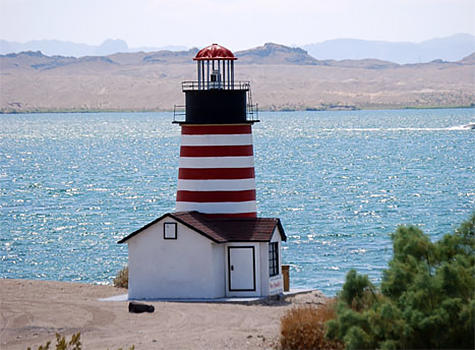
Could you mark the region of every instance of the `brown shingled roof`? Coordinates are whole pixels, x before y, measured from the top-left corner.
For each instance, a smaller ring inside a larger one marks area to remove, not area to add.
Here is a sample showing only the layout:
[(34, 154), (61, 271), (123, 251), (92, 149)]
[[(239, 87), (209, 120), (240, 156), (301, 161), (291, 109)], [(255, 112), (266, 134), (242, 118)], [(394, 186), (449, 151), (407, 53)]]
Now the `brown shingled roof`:
[(178, 212), (165, 214), (119, 241), (117, 243), (124, 243), (126, 241), (167, 216), (171, 217), (188, 227), (212, 240), (217, 243), (236, 242), (267, 242), (271, 240), (275, 227), (278, 227), (283, 241), (286, 241), (285, 233), (280, 221), (278, 218), (207, 218), (195, 210), (190, 212)]

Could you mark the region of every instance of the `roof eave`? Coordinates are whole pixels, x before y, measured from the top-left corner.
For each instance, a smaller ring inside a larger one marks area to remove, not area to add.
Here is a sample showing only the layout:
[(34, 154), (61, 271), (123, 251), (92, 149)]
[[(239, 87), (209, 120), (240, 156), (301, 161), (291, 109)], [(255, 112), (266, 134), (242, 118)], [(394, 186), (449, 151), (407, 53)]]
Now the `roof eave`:
[(220, 241), (210, 236), (201, 230), (200, 230), (183, 220), (179, 217), (176, 216), (172, 213), (169, 214), (169, 215), (179, 222), (186, 226), (187, 227), (197, 232), (216, 243), (225, 243), (225, 241)]
[(287, 237), (284, 230), (283, 226), (279, 218), (277, 218), (277, 225), (279, 229), (279, 231), (281, 235), (281, 240), (285, 242), (287, 241)]
[(169, 213), (165, 213), (165, 214), (156, 219), (142, 227), (123, 238), (116, 243), (120, 244), (124, 243), (128, 240), (141, 232), (149, 227), (153, 225), (167, 216), (168, 216), (172, 215)]
[[(142, 227), (123, 238), (116, 243), (120, 244), (125, 243), (130, 239), (161, 220), (168, 216), (187, 227), (200, 234), (212, 241), (219, 244), (222, 243), (234, 242), (232, 243), (241, 242), (269, 242), (272, 238), (272, 234), (269, 239), (263, 240), (250, 240), (252, 239), (244, 240), (228, 240), (224, 239), (218, 240), (216, 238), (212, 237), (203, 231), (195, 227), (179, 217), (173, 213), (165, 213), (165, 214), (154, 220)], [(282, 241), (287, 241), (287, 238), (281, 222), (279, 218), (276, 218), (276, 226), (278, 227)]]
[(128, 235), (117, 242), (119, 244), (125, 243), (131, 238), (140, 233), (149, 227), (155, 224), (164, 218), (168, 216), (171, 217), (180, 223), (200, 234), (204, 236), (212, 241), (216, 243), (226, 243), (226, 241), (220, 241), (208, 235), (204, 232), (189, 224), (185, 221), (180, 218), (181, 217), (176, 216), (172, 213), (167, 213), (149, 223), (137, 230)]

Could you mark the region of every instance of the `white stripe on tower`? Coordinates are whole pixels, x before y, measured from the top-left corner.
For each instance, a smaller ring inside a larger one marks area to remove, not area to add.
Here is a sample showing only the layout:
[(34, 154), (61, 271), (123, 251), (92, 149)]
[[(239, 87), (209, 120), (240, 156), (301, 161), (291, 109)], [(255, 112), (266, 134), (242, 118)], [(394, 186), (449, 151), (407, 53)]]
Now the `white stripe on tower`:
[(205, 189), (211, 191), (222, 191), (251, 190), (255, 189), (255, 181), (253, 177), (248, 179), (226, 180), (190, 180), (178, 179), (178, 190), (199, 191)]
[(248, 156), (244, 157), (237, 156), (235, 157), (180, 157), (179, 162), (179, 168), (247, 168), (254, 167), (254, 161), (252, 156)]
[(195, 210), (207, 214), (220, 214), (224, 216), (227, 214), (239, 214), (252, 212), (256, 206), (255, 201), (248, 201), (244, 202), (230, 202), (208, 203), (180, 202), (183, 208), (179, 211), (191, 211)]
[(256, 217), (257, 212), (251, 124), (226, 124), (224, 125), (182, 125), (182, 140), (180, 152), (178, 183), (176, 206), (176, 211), (190, 211), (195, 210), (210, 216), (227, 217)]
[(243, 134), (227, 135), (182, 135), (181, 140), (181, 144), (185, 146), (200, 146), (239, 145), (252, 145), (252, 135)]

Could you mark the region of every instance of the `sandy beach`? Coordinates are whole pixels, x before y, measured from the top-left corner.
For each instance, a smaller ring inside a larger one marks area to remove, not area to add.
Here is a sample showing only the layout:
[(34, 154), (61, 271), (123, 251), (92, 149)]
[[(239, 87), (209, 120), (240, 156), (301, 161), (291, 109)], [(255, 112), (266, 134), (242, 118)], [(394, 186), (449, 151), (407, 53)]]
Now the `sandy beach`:
[(128, 312), (128, 302), (106, 302), (98, 299), (125, 294), (126, 290), (107, 286), (48, 281), (0, 279), (0, 346), (1, 350), (25, 349), (29, 346), (34, 349), (50, 340), (55, 344), (55, 332), (69, 337), (74, 333), (81, 332), (81, 341), (84, 349), (127, 349), (134, 344), (136, 349), (271, 349), (276, 347), (279, 335), (280, 317), (290, 308), (298, 304), (322, 304), (326, 299), (323, 294), (316, 292), (294, 296), (283, 301), (270, 304), (250, 305), (205, 303), (153, 302), (155, 313), (132, 314)]

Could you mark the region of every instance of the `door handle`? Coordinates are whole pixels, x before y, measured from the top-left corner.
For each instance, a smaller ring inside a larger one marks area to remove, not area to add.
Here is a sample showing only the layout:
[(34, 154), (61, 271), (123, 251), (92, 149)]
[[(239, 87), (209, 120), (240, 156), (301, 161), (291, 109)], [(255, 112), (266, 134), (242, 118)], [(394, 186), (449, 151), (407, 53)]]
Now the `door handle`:
[(235, 266), (231, 265), (231, 271), (234, 271), (234, 267)]

